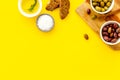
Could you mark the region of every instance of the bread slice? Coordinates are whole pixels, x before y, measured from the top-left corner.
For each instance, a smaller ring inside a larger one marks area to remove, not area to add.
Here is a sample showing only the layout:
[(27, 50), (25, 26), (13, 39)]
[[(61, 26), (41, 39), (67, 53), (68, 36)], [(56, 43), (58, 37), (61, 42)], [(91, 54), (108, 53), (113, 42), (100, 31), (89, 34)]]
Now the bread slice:
[(60, 0), (50, 0), (50, 2), (46, 7), (47, 10), (52, 11), (57, 8), (58, 8), (60, 4)]
[(70, 1), (68, 0), (50, 0), (50, 2), (46, 7), (47, 10), (52, 11), (56, 9), (56, 8), (60, 8), (60, 15), (61, 19), (64, 19), (69, 13), (70, 5)]
[(61, 19), (64, 19), (69, 13), (70, 5), (70, 1), (68, 0), (60, 0), (60, 15)]

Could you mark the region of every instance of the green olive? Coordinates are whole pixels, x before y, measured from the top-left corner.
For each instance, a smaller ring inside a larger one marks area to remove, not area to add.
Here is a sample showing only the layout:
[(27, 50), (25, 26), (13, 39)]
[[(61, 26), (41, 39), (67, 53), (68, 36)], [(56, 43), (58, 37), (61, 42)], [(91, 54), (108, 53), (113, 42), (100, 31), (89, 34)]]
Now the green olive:
[(94, 5), (92, 6), (97, 6), (99, 4), (95, 2), (91, 3)]
[(95, 0), (94, 2), (99, 2), (99, 0)]
[(92, 15), (91, 19), (92, 18), (94, 20), (98, 17), (96, 15)]
[(105, 3), (104, 2), (100, 2), (100, 6), (103, 7), (104, 7)]
[(111, 3), (109, 2), (108, 1), (106, 5), (109, 7), (110, 7)]
[(92, 2), (95, 2), (95, 0), (92, 0)]
[(105, 9), (103, 7), (101, 11), (104, 12), (105, 12)]
[(98, 2), (102, 2), (102, 0), (98, 0)]
[(106, 6), (103, 8), (106, 10), (108, 10), (108, 7)]
[(112, 2), (112, 0), (109, 0), (109, 2)]
[(103, 0), (104, 3), (107, 3), (109, 1), (107, 0)]
[(95, 9), (100, 12), (101, 11), (101, 7), (97, 6), (96, 5)]

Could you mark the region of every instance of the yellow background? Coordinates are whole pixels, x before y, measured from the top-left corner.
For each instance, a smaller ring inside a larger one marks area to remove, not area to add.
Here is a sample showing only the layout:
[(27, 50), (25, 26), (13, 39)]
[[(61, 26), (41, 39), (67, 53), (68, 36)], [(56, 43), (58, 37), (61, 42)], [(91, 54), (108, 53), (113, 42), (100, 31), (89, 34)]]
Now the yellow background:
[[(50, 32), (46, 33), (39, 31), (37, 27), (36, 26), (36, 21), (37, 17), (33, 18), (30, 19), (23, 16), (19, 13), (18, 8), (17, 6), (18, 2), (17, 0), (1, 0), (0, 5), (0, 80), (115, 80), (120, 79), (120, 51), (115, 51), (113, 50), (103, 43), (96, 33), (92, 31), (90, 27), (77, 15), (75, 11), (78, 6), (84, 1), (82, 0), (70, 0), (71, 4), (70, 13), (67, 17), (66, 19), (62, 20), (60, 19), (59, 14), (59, 9), (54, 10), (56, 11), (50, 12), (45, 10), (45, 7), (48, 2), (48, 0), (42, 0), (43, 2), (43, 6), (42, 11), (40, 14), (46, 13), (50, 14), (54, 17), (55, 21), (55, 25), (54, 29)], [(86, 32), (89, 36), (90, 38), (87, 42), (83, 37), (83, 36)]]

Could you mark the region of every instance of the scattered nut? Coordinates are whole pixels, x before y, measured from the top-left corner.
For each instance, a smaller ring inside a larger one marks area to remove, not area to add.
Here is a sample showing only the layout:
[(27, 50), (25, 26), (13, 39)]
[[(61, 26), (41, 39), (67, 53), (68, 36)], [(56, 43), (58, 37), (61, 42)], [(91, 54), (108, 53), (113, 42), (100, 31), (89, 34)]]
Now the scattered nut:
[(87, 9), (87, 14), (90, 15), (91, 14), (91, 10), (89, 9)]
[(88, 34), (84, 34), (84, 37), (87, 41), (89, 38)]

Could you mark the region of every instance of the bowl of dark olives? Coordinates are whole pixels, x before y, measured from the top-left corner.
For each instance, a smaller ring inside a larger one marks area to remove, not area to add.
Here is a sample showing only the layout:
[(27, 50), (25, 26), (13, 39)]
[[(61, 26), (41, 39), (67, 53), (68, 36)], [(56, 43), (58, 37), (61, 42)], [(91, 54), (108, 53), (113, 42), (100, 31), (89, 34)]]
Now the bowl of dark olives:
[(105, 14), (109, 12), (113, 9), (114, 5), (114, 0), (90, 0), (90, 4), (94, 12), (95, 11), (97, 13), (101, 14)]
[(120, 23), (116, 21), (108, 21), (104, 23), (101, 27), (100, 32), (100, 36), (103, 42), (109, 45), (115, 45), (119, 43), (120, 43)]

